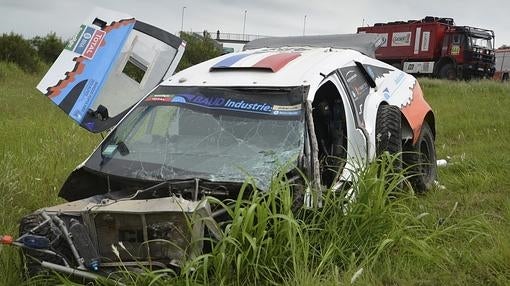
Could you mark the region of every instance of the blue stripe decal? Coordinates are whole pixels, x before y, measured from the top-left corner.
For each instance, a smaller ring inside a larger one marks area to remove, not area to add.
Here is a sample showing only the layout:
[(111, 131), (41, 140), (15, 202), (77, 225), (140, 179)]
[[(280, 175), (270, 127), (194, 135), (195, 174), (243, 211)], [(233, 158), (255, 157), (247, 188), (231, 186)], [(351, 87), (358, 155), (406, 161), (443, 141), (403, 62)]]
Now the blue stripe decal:
[(224, 68), (232, 66), (234, 64), (240, 60), (252, 54), (238, 54), (224, 59), (214, 65), (211, 69), (220, 68)]

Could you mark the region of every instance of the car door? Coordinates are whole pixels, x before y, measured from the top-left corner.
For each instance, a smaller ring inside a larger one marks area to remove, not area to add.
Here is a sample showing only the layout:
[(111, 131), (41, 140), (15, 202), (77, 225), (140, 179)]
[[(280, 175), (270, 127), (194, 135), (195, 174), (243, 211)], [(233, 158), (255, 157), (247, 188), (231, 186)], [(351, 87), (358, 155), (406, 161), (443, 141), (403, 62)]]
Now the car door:
[(96, 8), (80, 27), (78, 33), (72, 38), (38, 85), (37, 88), (65, 112), (73, 120), (88, 131), (95, 133), (104, 131), (115, 125), (137, 102), (162, 81), (173, 74), (184, 52), (185, 44), (180, 38), (159, 28), (140, 21), (126, 14), (104, 9)]

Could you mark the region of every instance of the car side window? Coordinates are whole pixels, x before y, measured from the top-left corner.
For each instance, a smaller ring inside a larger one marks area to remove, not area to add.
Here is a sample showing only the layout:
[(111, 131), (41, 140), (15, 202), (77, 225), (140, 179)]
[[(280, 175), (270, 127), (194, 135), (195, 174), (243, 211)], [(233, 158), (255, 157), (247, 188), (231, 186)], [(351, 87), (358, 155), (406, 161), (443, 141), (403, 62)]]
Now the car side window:
[(460, 37), (461, 39), (460, 35), (456, 34), (454, 35), (453, 36), (453, 44), (460, 44), (461, 40)]

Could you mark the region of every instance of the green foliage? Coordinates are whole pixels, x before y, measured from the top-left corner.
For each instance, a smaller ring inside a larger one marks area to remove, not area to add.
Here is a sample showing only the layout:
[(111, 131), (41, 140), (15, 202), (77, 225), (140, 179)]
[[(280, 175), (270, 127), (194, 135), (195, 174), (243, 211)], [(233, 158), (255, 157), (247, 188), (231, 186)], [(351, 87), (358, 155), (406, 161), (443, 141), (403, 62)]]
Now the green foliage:
[[(92, 135), (74, 123), (57, 107), (35, 88), (44, 72), (27, 73), (20, 69), (16, 64), (0, 62), (0, 235), (7, 234), (16, 236), (18, 232), (18, 223), (22, 216), (44, 206), (57, 204), (63, 201), (57, 197), (58, 191), (69, 173), (75, 166), (81, 162), (101, 139), (99, 135)], [(22, 285), (21, 277), (22, 268), (18, 254), (18, 249), (0, 245), (0, 285)]]
[(208, 33), (204, 33), (204, 35), (200, 35), (191, 33), (181, 32), (180, 36), (186, 43), (186, 48), (183, 57), (180, 62), (178, 66), (177, 71), (179, 71), (194, 65), (218, 56), (222, 53), (221, 49), (216, 42), (212, 39)]
[(52, 64), (57, 58), (65, 47), (65, 42), (53, 32), (43, 37), (37, 36), (29, 40), (30, 44), (35, 48), (40, 59), (49, 64)]
[(30, 72), (35, 72), (39, 70), (40, 66), (39, 59), (37, 55), (37, 51), (30, 45), (29, 41), (25, 40), (21, 35), (17, 34), (11, 32), (10, 34), (3, 34), (0, 38), (0, 61), (15, 63), (25, 71)]
[(15, 63), (26, 72), (34, 73), (39, 71), (44, 68), (43, 62), (47, 64), (52, 64), (56, 59), (63, 49), (65, 45), (61, 38), (54, 33), (50, 33), (44, 37), (38, 36), (31, 39), (24, 39), (21, 35), (10, 32), (10, 34), (3, 34), (0, 38), (0, 61)]

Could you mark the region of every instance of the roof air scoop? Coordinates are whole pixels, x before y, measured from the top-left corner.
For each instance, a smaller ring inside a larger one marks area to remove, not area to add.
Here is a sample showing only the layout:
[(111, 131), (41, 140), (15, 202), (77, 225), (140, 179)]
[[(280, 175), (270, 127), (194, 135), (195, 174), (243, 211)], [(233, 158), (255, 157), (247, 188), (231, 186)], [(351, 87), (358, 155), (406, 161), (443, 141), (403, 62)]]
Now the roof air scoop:
[(246, 70), (261, 70), (273, 72), (273, 73), (278, 71), (284, 67), (289, 63), (300, 56), (301, 56), (301, 53), (295, 52), (281, 52), (272, 54), (264, 53), (248, 53), (235, 55), (227, 57), (217, 63), (210, 68), (210, 71), (227, 70), (237, 70), (241, 69)]

